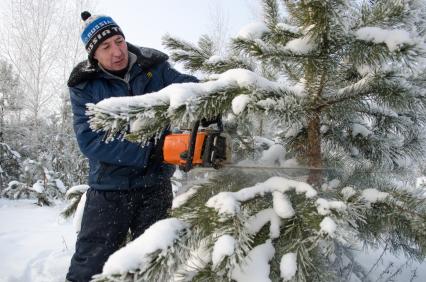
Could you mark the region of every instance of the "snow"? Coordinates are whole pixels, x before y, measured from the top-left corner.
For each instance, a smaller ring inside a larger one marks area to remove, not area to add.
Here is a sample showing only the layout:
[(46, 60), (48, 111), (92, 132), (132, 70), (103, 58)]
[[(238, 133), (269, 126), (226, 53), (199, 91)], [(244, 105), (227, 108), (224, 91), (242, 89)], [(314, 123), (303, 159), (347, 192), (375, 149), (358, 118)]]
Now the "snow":
[[(376, 267), (368, 274), (369, 281), (393, 281), (404, 282), (409, 281), (424, 282), (426, 275), (426, 261), (420, 262), (416, 262), (415, 260), (407, 261), (408, 258), (400, 253), (394, 253), (388, 249), (388, 250), (383, 253), (385, 242), (379, 248), (373, 248), (365, 246), (360, 250), (354, 252), (356, 259), (364, 269), (368, 270), (380, 260)], [(385, 279), (397, 272), (401, 273), (392, 279)], [(416, 271), (416, 276), (412, 279), (413, 271)]]
[(356, 190), (355, 192), (354, 188), (348, 186), (348, 187), (343, 188), (340, 193), (341, 193), (344, 199), (347, 200), (356, 194)]
[(300, 32), (300, 28), (295, 26), (292, 26), (282, 22), (278, 23), (277, 23), (276, 27), (283, 31), (287, 31), (291, 33), (298, 33)]
[(386, 29), (383, 29), (379, 27), (365, 27), (358, 29), (355, 33), (356, 38), (363, 41), (372, 42), (377, 44), (384, 43), (386, 44), (388, 49), (392, 52), (397, 51), (403, 46), (412, 44), (415, 42), (410, 38), (410, 34), (406, 31), (401, 29), (394, 29), (390, 30)]
[(340, 201), (335, 201), (327, 200), (322, 198), (318, 198), (315, 203), (317, 207), (317, 210), (320, 215), (327, 215), (331, 213), (331, 209), (338, 211), (345, 211), (347, 207), (346, 204)]
[(71, 194), (77, 192), (83, 193), (87, 191), (90, 187), (88, 185), (82, 184), (84, 185), (78, 185), (74, 186), (67, 190), (66, 195), (66, 197)]
[(297, 270), (297, 255), (294, 253), (287, 253), (282, 256), (280, 264), (280, 268), (281, 276), (283, 279), (283, 281), (288, 281), (292, 279), (295, 275)]
[(67, 192), (66, 188), (63, 182), (59, 179), (55, 179), (54, 182), (55, 180), (56, 187), (61, 191), (59, 192), (65, 193)]
[(294, 216), (295, 212), (290, 201), (287, 196), (283, 193), (278, 191), (275, 191), (272, 193), (273, 197), (273, 208), (277, 215), (281, 217), (282, 218), (290, 218)]
[(271, 242), (271, 240), (267, 240), (264, 244), (259, 245), (252, 249), (242, 263), (232, 270), (231, 278), (239, 282), (267, 282), (272, 281), (269, 279), (270, 267), (269, 262), (273, 257), (275, 253), (275, 250)]
[(278, 82), (271, 81), (259, 75), (254, 72), (244, 69), (231, 69), (219, 75), (218, 81), (224, 82), (229, 81), (231, 82), (234, 81), (241, 87), (249, 88), (255, 86), (266, 90), (268, 89), (273, 90), (271, 89), (276, 89), (284, 85), (280, 85)]
[(335, 179), (331, 180), (329, 183), (328, 181), (328, 187), (326, 188), (331, 189), (335, 189), (339, 187), (340, 183), (341, 183), (339, 179)]
[(269, 98), (264, 99), (259, 101), (258, 100), (256, 104), (266, 109), (270, 109), (275, 107), (277, 103), (276, 100)]
[(320, 224), (320, 232), (324, 233), (330, 236), (331, 237), (333, 237), (337, 227), (336, 223), (329, 217), (327, 216), (328, 217), (324, 217)]
[(266, 166), (268, 165), (272, 166), (274, 165), (278, 165), (282, 166), (285, 161), (286, 151), (284, 147), (280, 144), (272, 144), (268, 149), (263, 151), (260, 159), (259, 162)]
[(267, 145), (269, 147), (275, 144), (276, 143), (272, 140), (268, 138), (261, 136), (254, 136), (255, 145), (259, 147), (260, 146), (261, 146)]
[(306, 36), (304, 36), (300, 38), (294, 39), (290, 41), (285, 45), (284, 50), (287, 50), (292, 52), (293, 53), (303, 55), (303, 54), (307, 54), (311, 52), (317, 47), (310, 36), (304, 35)]
[(302, 124), (298, 123), (294, 123), (290, 125), (285, 132), (285, 138), (287, 138), (296, 137), (301, 131), (302, 133), (303, 128), (304, 128)]
[(20, 159), (21, 157), (20, 153), (11, 149), (11, 148), (8, 144), (0, 142), (1, 145), (6, 146), (7, 151), (9, 151), (13, 155), (15, 159)]
[(221, 215), (228, 215), (232, 216), (240, 211), (240, 203), (254, 198), (254, 197), (277, 191), (284, 193), (291, 190), (295, 190), (297, 194), (305, 193), (306, 198), (311, 198), (317, 195), (316, 190), (306, 183), (292, 180), (282, 177), (272, 177), (262, 183), (259, 183), (251, 187), (245, 188), (235, 192), (221, 192), (212, 197), (207, 201), (206, 206), (213, 208)]
[(37, 182), (33, 184), (33, 185), (30, 189), (38, 193), (43, 193), (44, 189), (44, 186), (42, 181), (41, 180), (37, 180)]
[(211, 64), (215, 64), (221, 62), (222, 60), (222, 58), (218, 55), (214, 55), (210, 57), (207, 61), (207, 63)]
[(235, 247), (235, 240), (232, 236), (228, 235), (222, 235), (222, 236), (218, 238), (213, 247), (212, 256), (212, 261), (213, 269), (217, 267), (226, 256), (230, 256), (234, 253)]
[(364, 89), (365, 90), (371, 83), (375, 77), (374, 73), (368, 73), (368, 74), (363, 77), (363, 78), (359, 80), (355, 83), (349, 85), (338, 90), (337, 93), (339, 95), (345, 95), (346, 93), (350, 95), (352, 95)]
[(84, 192), (81, 197), (76, 209), (73, 219), (73, 223), (74, 229), (76, 233), (79, 233), (81, 229), (81, 225), (84, 209), (86, 201), (86, 192)]
[(55, 202), (55, 206), (49, 207), (46, 206), (40, 207), (34, 204), (35, 200), (12, 200), (0, 199), (0, 254), (0, 281), (9, 282), (60, 282), (64, 281), (71, 257), (74, 251), (75, 241), (76, 237), (70, 220), (64, 220), (59, 214), (65, 206), (63, 203)]
[(357, 135), (361, 135), (363, 137), (368, 137), (368, 136), (373, 134), (366, 126), (359, 124), (353, 124), (352, 127), (352, 137), (356, 137)]
[(193, 194), (194, 196), (198, 190), (201, 186), (196, 185), (192, 187), (187, 191), (175, 197), (174, 198), (172, 204), (172, 209), (176, 209), (180, 207), (185, 204), (188, 200), (192, 198)]
[(249, 234), (253, 234), (254, 235), (258, 233), (264, 225), (270, 222), (270, 231), (269, 235), (271, 239), (279, 238), (280, 234), (281, 219), (272, 208), (269, 209), (265, 209), (260, 211), (256, 214), (252, 216), (246, 221), (245, 226)]
[(21, 182), (14, 180), (12, 182), (11, 180), (8, 184), (8, 188), (12, 188), (10, 187), (21, 184)]
[(232, 101), (232, 110), (235, 115), (239, 115), (242, 111), (243, 112), (247, 105), (251, 100), (249, 96), (247, 95), (242, 94), (235, 97)]
[(240, 211), (240, 204), (239, 202), (234, 195), (235, 195), (235, 192), (221, 192), (216, 195), (212, 197), (207, 201), (206, 206), (209, 207), (214, 208), (219, 214), (226, 215), (226, 214), (230, 215), (234, 215)]
[(300, 81), (293, 86), (293, 90), (296, 96), (301, 97), (306, 97), (308, 93), (307, 93), (306, 89), (307, 81), (303, 78), (301, 78)]
[(357, 72), (362, 76), (366, 76), (368, 74), (373, 72), (374, 70), (371, 65), (366, 64), (363, 64), (356, 66)]
[(259, 38), (266, 32), (269, 30), (265, 23), (263, 22), (255, 22), (249, 24), (245, 26), (238, 32), (237, 37), (238, 38), (251, 40)]
[(426, 177), (424, 176), (416, 178), (416, 186), (414, 186), (418, 189), (422, 189), (426, 187)]
[(295, 168), (302, 167), (301, 165), (296, 158), (286, 159), (282, 164), (282, 167)]
[(370, 203), (374, 203), (384, 201), (389, 195), (389, 193), (379, 191), (379, 190), (372, 188), (368, 188), (370, 189), (366, 189), (361, 192), (361, 197)]
[(105, 276), (116, 274), (123, 274), (130, 270), (144, 269), (148, 256), (158, 250), (163, 251), (172, 246), (174, 242), (178, 237), (179, 233), (184, 229), (189, 227), (188, 224), (176, 218), (168, 218), (157, 222), (151, 226), (140, 236), (110, 256), (104, 266), (103, 269), (102, 275)]
[[(154, 92), (143, 95), (127, 97), (114, 97), (102, 100), (94, 106), (93, 104), (87, 104), (89, 109), (88, 114), (91, 113), (90, 109), (95, 109), (100, 112), (116, 115), (125, 113), (137, 107), (143, 107), (148, 108), (160, 105), (169, 105), (169, 112), (185, 104), (190, 100), (226, 89), (238, 86), (242, 88), (255, 88), (267, 90), (286, 88), (285, 84), (282, 84), (268, 80), (261, 76), (251, 71), (243, 69), (231, 69), (221, 74), (212, 76), (214, 80), (201, 83), (189, 83), (173, 84), (166, 87), (157, 92)], [(141, 121), (143, 124), (143, 115), (141, 114)], [(133, 125), (133, 127), (140, 128), (140, 126)], [(148, 111), (148, 115), (153, 114)]]

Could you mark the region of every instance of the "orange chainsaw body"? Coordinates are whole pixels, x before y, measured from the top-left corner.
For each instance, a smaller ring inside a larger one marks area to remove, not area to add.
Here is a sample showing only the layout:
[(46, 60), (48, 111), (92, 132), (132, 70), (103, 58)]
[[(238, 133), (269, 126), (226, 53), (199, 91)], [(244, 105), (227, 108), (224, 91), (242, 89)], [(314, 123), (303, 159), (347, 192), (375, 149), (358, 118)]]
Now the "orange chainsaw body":
[[(163, 158), (165, 163), (170, 164), (177, 165), (181, 166), (186, 164), (186, 160), (184, 154), (188, 151), (190, 139), (190, 134), (180, 133), (178, 134), (169, 134), (165, 137), (163, 149)], [(194, 154), (192, 163), (195, 165), (199, 165), (203, 164), (202, 156), (202, 152), (204, 143), (207, 133), (205, 132), (197, 132)]]

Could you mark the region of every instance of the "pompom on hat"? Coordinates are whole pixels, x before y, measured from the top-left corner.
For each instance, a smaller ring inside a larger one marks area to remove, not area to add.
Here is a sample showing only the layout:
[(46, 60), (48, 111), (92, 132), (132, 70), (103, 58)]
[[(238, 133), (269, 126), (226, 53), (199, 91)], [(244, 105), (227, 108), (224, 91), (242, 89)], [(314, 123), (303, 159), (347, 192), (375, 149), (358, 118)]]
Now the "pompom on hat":
[(124, 35), (121, 29), (115, 22), (111, 17), (103, 15), (92, 15), (87, 11), (81, 12), (81, 17), (84, 22), (84, 27), (81, 36), (81, 38), (89, 55), (89, 59), (93, 59), (93, 55), (100, 44), (107, 39), (115, 35), (122, 35), (124, 38)]

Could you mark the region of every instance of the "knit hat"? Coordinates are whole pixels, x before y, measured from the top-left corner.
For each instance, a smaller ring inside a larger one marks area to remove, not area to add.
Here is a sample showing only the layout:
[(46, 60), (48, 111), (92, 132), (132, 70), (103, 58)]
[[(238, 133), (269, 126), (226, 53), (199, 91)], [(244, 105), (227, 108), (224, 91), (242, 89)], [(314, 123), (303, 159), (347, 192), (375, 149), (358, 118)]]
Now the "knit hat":
[(84, 22), (84, 27), (81, 36), (82, 41), (85, 45), (85, 48), (89, 55), (89, 58), (92, 59), (95, 52), (97, 48), (102, 42), (111, 37), (115, 35), (122, 35), (124, 38), (124, 35), (120, 28), (114, 21), (111, 17), (103, 15), (91, 15), (89, 12), (85, 11), (81, 13), (81, 17)]

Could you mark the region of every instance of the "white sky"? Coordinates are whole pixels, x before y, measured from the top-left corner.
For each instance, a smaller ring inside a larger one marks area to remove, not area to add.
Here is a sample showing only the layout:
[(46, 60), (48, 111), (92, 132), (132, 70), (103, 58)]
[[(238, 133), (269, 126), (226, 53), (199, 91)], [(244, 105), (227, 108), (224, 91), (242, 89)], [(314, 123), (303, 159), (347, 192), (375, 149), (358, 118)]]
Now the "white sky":
[(149, 0), (100, 0), (98, 5), (96, 11), (89, 11), (93, 14), (103, 14), (111, 16), (122, 29), (126, 37), (126, 40), (134, 44), (158, 49), (165, 50), (161, 44), (161, 37), (167, 33), (190, 42), (196, 43), (200, 35), (213, 33), (217, 24), (222, 21), (226, 29), (228, 36), (234, 36), (243, 26), (256, 20), (260, 11), (259, 0)]

